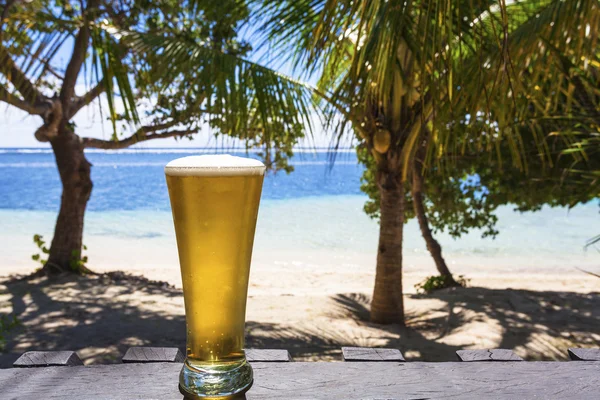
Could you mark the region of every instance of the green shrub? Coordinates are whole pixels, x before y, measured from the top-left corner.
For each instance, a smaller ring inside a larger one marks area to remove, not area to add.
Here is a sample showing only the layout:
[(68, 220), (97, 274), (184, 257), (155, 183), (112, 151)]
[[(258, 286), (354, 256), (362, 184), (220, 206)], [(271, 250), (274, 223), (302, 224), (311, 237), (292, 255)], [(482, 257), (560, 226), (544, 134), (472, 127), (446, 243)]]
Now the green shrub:
[(435, 276), (430, 276), (421, 282), (415, 285), (415, 287), (418, 293), (424, 293), (428, 294), (434, 291), (450, 287), (454, 287), (457, 284), (462, 287), (466, 287), (468, 283), (468, 279), (464, 278), (462, 275), (455, 277), (453, 282), (451, 277), (447, 275), (439, 275)]
[[(48, 261), (47, 256), (49, 254), (49, 250), (46, 246), (46, 243), (43, 239), (43, 235), (35, 234), (33, 238), (34, 243), (41, 252), (31, 255), (32, 260), (39, 262), (43, 268)], [(73, 271), (78, 272), (83, 274), (89, 271), (86, 266), (88, 259), (87, 255), (82, 255), (78, 250), (72, 250), (71, 257), (70, 266)], [(87, 246), (83, 245), (83, 250), (87, 250)]]
[(14, 315), (11, 317), (7, 315), (0, 315), (0, 352), (4, 351), (6, 344), (7, 340), (6, 335), (9, 331), (15, 328), (21, 324), (16, 315)]
[(47, 256), (49, 253), (49, 249), (45, 246), (46, 242), (43, 240), (43, 236), (36, 233), (33, 237), (34, 244), (37, 246), (40, 252), (32, 255), (31, 258), (35, 261), (40, 263), (42, 268), (43, 268), (47, 261)]

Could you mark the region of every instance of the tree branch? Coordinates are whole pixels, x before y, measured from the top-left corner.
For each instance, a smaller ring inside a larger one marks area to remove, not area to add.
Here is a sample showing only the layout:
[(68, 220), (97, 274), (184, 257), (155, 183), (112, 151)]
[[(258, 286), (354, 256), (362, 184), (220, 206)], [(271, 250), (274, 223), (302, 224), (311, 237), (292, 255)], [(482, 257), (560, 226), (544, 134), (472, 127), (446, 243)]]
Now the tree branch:
[(68, 115), (68, 119), (71, 119), (79, 110), (88, 105), (93, 101), (101, 94), (105, 91), (104, 81), (102, 81), (82, 96), (77, 98), (72, 105), (69, 111)]
[(0, 101), (3, 101), (32, 115), (43, 115), (49, 107), (41, 106), (35, 106), (23, 100), (11, 93), (5, 88), (2, 86), (0, 86)]
[(92, 138), (82, 138), (82, 141), (84, 148), (113, 149), (122, 149), (141, 142), (149, 140), (160, 139), (174, 137), (183, 137), (191, 135), (197, 132), (197, 129), (173, 130), (147, 134), (150, 132), (156, 132), (151, 129), (155, 127), (146, 127), (146, 126), (139, 129), (132, 135), (126, 138), (119, 140), (104, 140)]
[(39, 103), (47, 99), (46, 96), (42, 95), (34, 86), (21, 69), (17, 66), (5, 47), (0, 44), (0, 73), (5, 76), (8, 81), (20, 92), (25, 102), (27, 102), (30, 107), (34, 107)]
[(72, 55), (65, 71), (65, 75), (59, 98), (63, 105), (63, 110), (69, 113), (68, 107), (69, 103), (74, 95), (74, 90), (79, 73), (86, 58), (87, 49), (89, 45), (90, 31), (87, 15), (91, 10), (97, 6), (97, 1), (90, 0), (85, 11), (83, 11), (83, 25), (77, 34), (74, 44)]

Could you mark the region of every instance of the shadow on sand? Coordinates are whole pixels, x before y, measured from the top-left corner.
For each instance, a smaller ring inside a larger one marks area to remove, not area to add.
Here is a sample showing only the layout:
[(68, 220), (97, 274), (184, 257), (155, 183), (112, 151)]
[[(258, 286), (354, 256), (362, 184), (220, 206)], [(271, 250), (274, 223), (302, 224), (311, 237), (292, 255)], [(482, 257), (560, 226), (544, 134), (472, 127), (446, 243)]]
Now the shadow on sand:
[[(491, 326), (489, 335), (496, 337), (494, 347), (515, 349), (528, 359), (565, 359), (568, 346), (600, 346), (600, 293), (582, 293), (550, 291), (500, 290), (475, 287), (444, 290), (428, 295), (407, 295), (408, 327), (374, 325), (368, 321), (369, 297), (363, 294), (338, 294), (331, 299), (332, 307), (324, 311), (331, 324), (301, 323), (294, 326), (253, 321), (247, 322), (247, 347), (288, 349), (295, 359), (340, 359), (340, 347), (377, 345), (401, 349), (408, 358), (432, 361), (448, 361), (457, 359), (454, 352), (460, 348), (480, 347), (477, 340), (457, 342), (451, 338), (455, 333), (467, 330), (461, 337), (470, 338), (470, 327), (479, 326), (478, 335), (485, 337), (487, 327)], [(86, 363), (103, 363), (118, 362), (128, 347), (137, 345), (185, 348), (185, 323), (181, 291), (167, 284), (117, 273), (79, 278), (65, 277), (54, 279), (6, 280), (0, 286), (0, 313), (16, 315), (21, 325), (5, 334), (7, 341), (4, 351), (0, 356), (0, 367), (9, 367), (22, 352), (29, 350), (76, 350)], [(418, 302), (428, 302), (427, 312), (410, 312)], [(338, 330), (335, 321), (352, 322), (353, 330)]]
[[(456, 360), (455, 351), (464, 348), (482, 348), (477, 338), (492, 336), (495, 348), (513, 349), (527, 360), (556, 360), (567, 359), (567, 347), (600, 347), (600, 292), (584, 293), (551, 291), (505, 290), (472, 287), (446, 289), (426, 295), (408, 295), (406, 303), (437, 300), (436, 305), (419, 314), (407, 312), (407, 329), (394, 326), (384, 327), (367, 322), (369, 298), (361, 294), (335, 295), (335, 300), (348, 317), (353, 317), (366, 326), (374, 326), (388, 330), (393, 338), (384, 346), (398, 348), (408, 354), (413, 354), (413, 358), (428, 361), (443, 361)], [(474, 339), (454, 345), (451, 339), (454, 333), (468, 333), (461, 336)]]

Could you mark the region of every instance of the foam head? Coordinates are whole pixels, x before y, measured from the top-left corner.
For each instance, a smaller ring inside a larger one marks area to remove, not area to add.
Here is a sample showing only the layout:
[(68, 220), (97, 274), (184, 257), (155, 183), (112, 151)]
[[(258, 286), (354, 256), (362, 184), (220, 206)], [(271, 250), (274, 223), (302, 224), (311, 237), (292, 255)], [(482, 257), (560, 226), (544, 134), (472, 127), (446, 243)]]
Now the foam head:
[(212, 155), (190, 156), (176, 159), (168, 163), (165, 168), (165, 174), (172, 176), (233, 176), (264, 175), (266, 166), (259, 160), (228, 155), (223, 153), (222, 155)]

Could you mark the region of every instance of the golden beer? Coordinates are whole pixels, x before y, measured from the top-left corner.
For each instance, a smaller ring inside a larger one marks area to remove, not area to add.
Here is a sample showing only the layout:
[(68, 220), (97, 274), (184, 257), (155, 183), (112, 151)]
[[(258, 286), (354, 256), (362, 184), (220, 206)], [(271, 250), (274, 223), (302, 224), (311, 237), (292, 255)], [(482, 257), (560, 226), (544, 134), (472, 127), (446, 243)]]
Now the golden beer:
[(180, 387), (185, 393), (200, 397), (209, 396), (224, 396), (240, 392), (248, 388), (252, 381), (252, 371), (244, 356), (244, 327), (249, 274), (254, 236), (265, 168), (263, 164), (256, 160), (224, 155), (186, 157), (172, 161), (166, 166), (165, 170), (176, 234), (182, 278), (186, 314), (187, 336), (187, 356), (180, 378)]

